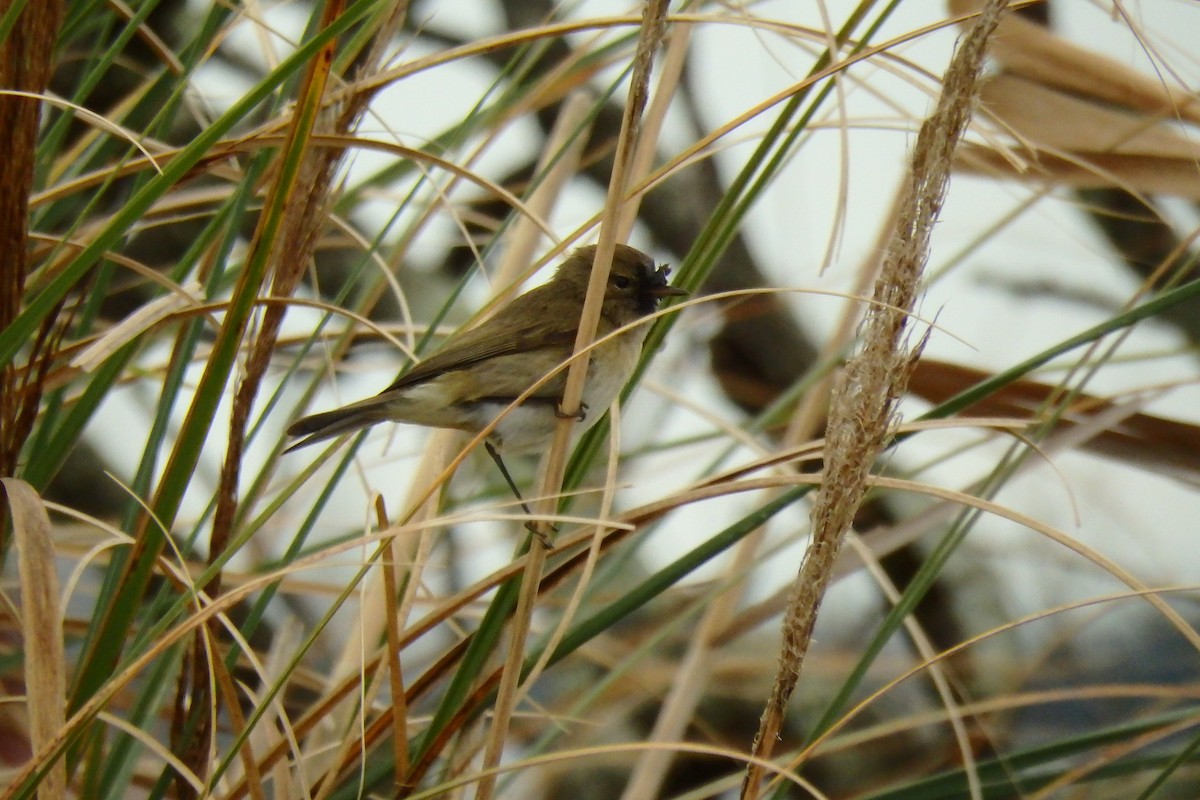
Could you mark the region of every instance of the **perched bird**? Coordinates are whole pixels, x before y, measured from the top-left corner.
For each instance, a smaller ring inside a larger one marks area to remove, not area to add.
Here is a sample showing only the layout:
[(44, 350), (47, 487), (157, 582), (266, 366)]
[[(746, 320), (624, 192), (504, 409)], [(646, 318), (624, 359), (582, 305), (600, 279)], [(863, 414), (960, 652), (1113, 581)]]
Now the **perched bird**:
[[(333, 410), (301, 418), (287, 429), (290, 436), (305, 436), (288, 451), (385, 421), (392, 421), (478, 433), (535, 383), (568, 360), (572, 353), (597, 247), (577, 248), (558, 270), (551, 281), (520, 296), (480, 325), (452, 336), (440, 349), (405, 373), (379, 395)], [(667, 284), (668, 266), (657, 267), (649, 256), (629, 246), (617, 244), (604, 298), (596, 339), (655, 312), (661, 299), (688, 294)], [(528, 453), (547, 448), (562, 412), (560, 407), (566, 380), (565, 368), (539, 387), (517, 407), (502, 416), (485, 444), (513, 490), (521, 498), (498, 453)], [(649, 327), (644, 323), (591, 350), (580, 417), (580, 433), (600, 418), (630, 378)]]

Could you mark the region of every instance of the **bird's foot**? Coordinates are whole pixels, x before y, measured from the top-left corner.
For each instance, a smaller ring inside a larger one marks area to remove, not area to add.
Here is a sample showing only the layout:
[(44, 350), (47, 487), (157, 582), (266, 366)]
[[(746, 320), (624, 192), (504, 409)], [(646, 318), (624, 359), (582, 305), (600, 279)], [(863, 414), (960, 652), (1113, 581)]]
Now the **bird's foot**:
[[(534, 538), (536, 538), (543, 548), (547, 551), (553, 551), (554, 545), (551, 536), (536, 523), (532, 521), (527, 521), (524, 526)], [(549, 531), (556, 534), (558, 530), (557, 526), (549, 525)]]
[(563, 419), (573, 419), (578, 422), (582, 422), (586, 419), (588, 407), (586, 403), (581, 403), (579, 410), (575, 413), (565, 413), (560, 405), (556, 405), (555, 410), (556, 417)]

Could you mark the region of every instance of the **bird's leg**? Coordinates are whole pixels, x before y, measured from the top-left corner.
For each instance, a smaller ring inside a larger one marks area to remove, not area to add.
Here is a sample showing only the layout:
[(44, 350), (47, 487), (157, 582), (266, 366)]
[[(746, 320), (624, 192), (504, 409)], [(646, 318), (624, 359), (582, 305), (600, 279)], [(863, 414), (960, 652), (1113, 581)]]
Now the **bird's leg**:
[[(496, 464), (508, 486), (514, 494), (525, 514), (532, 518), (533, 513), (526, 503), (502, 459), (500, 454), (490, 441), (485, 440), (484, 445), (486, 450)], [(548, 535), (537, 527), (532, 519), (526, 522), (525, 527), (538, 539), (542, 546), (548, 550), (553, 549), (553, 544)]]

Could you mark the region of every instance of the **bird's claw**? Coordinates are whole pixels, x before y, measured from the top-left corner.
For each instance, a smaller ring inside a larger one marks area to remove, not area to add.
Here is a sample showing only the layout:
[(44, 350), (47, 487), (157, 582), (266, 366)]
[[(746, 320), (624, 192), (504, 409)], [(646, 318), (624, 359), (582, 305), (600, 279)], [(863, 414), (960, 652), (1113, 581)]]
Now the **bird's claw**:
[[(531, 535), (536, 538), (545, 550), (550, 551), (554, 549), (554, 545), (550, 535), (546, 532), (536, 523), (532, 521), (526, 521), (525, 526)], [(558, 533), (558, 527), (549, 524), (549, 530), (554, 533)]]
[(575, 413), (565, 413), (560, 405), (556, 405), (555, 410), (556, 417), (560, 419), (573, 419), (578, 422), (582, 422), (586, 419), (588, 407), (586, 403), (581, 403), (579, 410)]

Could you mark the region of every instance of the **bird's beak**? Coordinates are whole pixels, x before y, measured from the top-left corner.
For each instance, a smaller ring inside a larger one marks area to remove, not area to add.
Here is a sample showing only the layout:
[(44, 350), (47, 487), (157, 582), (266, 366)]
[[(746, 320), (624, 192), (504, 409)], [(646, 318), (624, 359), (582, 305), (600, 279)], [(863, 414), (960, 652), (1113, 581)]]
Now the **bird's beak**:
[(669, 297), (677, 297), (688, 296), (690, 293), (686, 290), (668, 285), (666, 282), (671, 270), (668, 265), (663, 264), (655, 271), (654, 276), (656, 285), (661, 280), (661, 284), (652, 286), (646, 290), (646, 293), (657, 301)]

